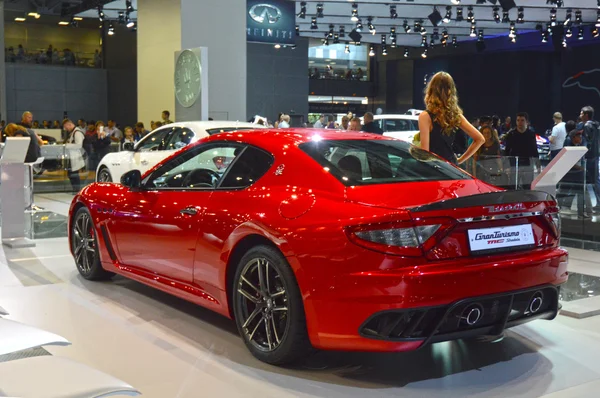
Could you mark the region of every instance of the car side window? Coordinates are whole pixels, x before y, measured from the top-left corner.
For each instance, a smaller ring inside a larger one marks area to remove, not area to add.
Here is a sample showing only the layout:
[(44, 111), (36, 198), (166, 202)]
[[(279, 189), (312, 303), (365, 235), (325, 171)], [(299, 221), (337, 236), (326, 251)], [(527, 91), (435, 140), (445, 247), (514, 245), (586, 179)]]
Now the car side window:
[(248, 146), (240, 155), (222, 181), (220, 188), (228, 188), (232, 189), (243, 188), (250, 186), (263, 176), (273, 165), (274, 159), (272, 155), (260, 149), (250, 146)]
[(151, 175), (144, 185), (148, 188), (155, 189), (215, 189), (233, 162), (241, 153), (244, 147), (243, 145), (235, 143), (224, 143), (214, 144), (210, 144), (202, 145), (182, 153), (170, 161)]
[(154, 132), (150, 134), (142, 141), (136, 146), (136, 151), (141, 152), (148, 152), (161, 150), (165, 147), (166, 141), (173, 129), (172, 126), (168, 128), (162, 129)]
[(174, 129), (168, 140), (165, 145), (164, 150), (177, 150), (182, 148), (190, 144), (195, 135), (194, 132), (187, 128), (174, 128)]

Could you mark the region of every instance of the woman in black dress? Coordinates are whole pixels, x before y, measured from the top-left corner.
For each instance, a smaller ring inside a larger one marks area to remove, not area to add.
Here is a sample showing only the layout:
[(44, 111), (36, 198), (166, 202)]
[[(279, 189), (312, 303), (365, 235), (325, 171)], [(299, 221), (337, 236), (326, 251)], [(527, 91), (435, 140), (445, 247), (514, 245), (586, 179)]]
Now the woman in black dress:
[[(485, 140), (482, 134), (465, 118), (459, 105), (456, 87), (452, 78), (448, 73), (438, 71), (427, 85), (425, 97), (426, 111), (419, 116), (419, 124), (421, 148), (436, 154), (454, 164), (461, 164), (473, 156), (483, 144)], [(454, 140), (458, 129), (463, 130), (473, 141), (464, 153), (457, 159), (453, 149)]]

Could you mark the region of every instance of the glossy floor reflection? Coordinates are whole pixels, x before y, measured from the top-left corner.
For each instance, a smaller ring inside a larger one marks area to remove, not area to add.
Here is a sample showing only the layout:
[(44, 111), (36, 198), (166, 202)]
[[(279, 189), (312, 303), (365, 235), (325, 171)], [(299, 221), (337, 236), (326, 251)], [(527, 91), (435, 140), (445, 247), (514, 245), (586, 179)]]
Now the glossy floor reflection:
[[(477, 397), (547, 397), (552, 398), (597, 397), (600, 387), (600, 316), (580, 320), (561, 316), (554, 321), (539, 321), (508, 331), (503, 340), (495, 342), (475, 340), (435, 344), (416, 352), (400, 354), (339, 353), (321, 352), (295, 368), (277, 368), (258, 362), (249, 354), (231, 321), (202, 308), (119, 276), (111, 282), (93, 283), (81, 279), (68, 252), (66, 238), (39, 240), (37, 248), (0, 251), (0, 305), (11, 313), (8, 318), (33, 325), (63, 336), (73, 343), (73, 347), (47, 347), (48, 353), (71, 358), (113, 375), (140, 389), (145, 397), (191, 398), (213, 396), (232, 398), (241, 397), (340, 397)], [(572, 250), (570, 268), (578, 273), (600, 276), (600, 261), (596, 253)], [(68, 207), (68, 198), (51, 198), (35, 200), (56, 212)]]
[(600, 296), (600, 277), (575, 273), (570, 273), (568, 282), (561, 287), (560, 294), (560, 300), (566, 302), (585, 299), (593, 297)]

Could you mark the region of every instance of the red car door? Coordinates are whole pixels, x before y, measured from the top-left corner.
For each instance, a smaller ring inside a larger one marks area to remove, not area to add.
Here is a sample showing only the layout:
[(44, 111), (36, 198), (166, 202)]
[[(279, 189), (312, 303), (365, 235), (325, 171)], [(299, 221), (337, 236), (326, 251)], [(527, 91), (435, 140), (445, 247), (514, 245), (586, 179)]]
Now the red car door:
[(193, 265), (198, 235), (200, 231), (202, 217), (212, 191), (144, 191), (142, 192), (129, 192), (124, 199), (122, 207), (118, 212), (112, 229), (115, 236), (120, 260), (122, 264), (144, 270), (184, 282), (193, 282)]
[(196, 256), (198, 238), (202, 232), (204, 215), (211, 196), (231, 163), (244, 146), (236, 143), (210, 142), (184, 151), (151, 174), (144, 182), (141, 190), (127, 192), (116, 209), (110, 229), (116, 243), (119, 259), (122, 264), (188, 283), (194, 281), (194, 263)]

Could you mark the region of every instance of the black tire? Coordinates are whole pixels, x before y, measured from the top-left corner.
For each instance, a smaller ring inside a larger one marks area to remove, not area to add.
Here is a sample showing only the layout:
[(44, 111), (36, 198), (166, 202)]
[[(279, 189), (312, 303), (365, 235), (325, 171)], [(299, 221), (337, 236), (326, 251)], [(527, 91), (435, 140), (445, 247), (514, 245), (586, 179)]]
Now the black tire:
[[(240, 334), (249, 350), (259, 360), (274, 365), (289, 365), (306, 358), (314, 352), (308, 336), (303, 301), (294, 273), (283, 255), (272, 247), (260, 245), (251, 249), (243, 256), (238, 265), (234, 276), (232, 297), (235, 320)], [(261, 288), (260, 273), (266, 271), (266, 278)], [(247, 295), (252, 295), (252, 301)]]
[(106, 183), (113, 182), (112, 176), (110, 172), (107, 167), (102, 167), (99, 171), (96, 180), (98, 182), (102, 182)]
[(100, 261), (98, 242), (95, 229), (91, 215), (86, 207), (82, 207), (75, 214), (71, 228), (71, 246), (78, 271), (86, 280), (106, 280), (112, 278), (115, 274), (107, 271), (103, 269)]

